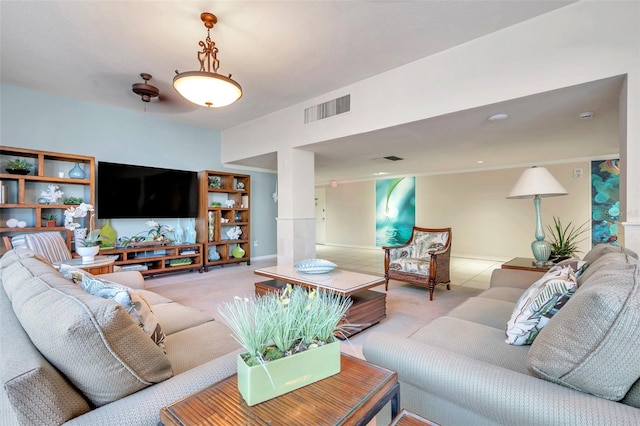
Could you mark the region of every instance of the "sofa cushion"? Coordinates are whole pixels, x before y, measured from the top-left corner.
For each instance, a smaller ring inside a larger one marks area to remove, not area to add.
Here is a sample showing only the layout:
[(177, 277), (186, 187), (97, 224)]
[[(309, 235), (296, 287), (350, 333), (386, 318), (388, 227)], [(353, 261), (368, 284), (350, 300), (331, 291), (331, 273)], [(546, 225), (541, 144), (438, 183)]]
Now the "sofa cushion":
[(504, 345), (504, 328), (497, 328), (457, 318), (447, 316), (437, 318), (411, 335), (410, 339), (414, 341), (437, 347), (491, 364), (522, 373), (527, 374), (527, 355), (528, 347), (508, 345)]
[(159, 294), (152, 291), (147, 290), (143, 289), (136, 289), (136, 292), (144, 297), (147, 302), (152, 306), (163, 303), (167, 303), (172, 302), (172, 300)]
[[(226, 325), (219, 321), (211, 321), (170, 334), (167, 337), (165, 346), (167, 354), (170, 360), (175, 374), (180, 374), (197, 366), (214, 359), (215, 359), (242, 347), (232, 336), (232, 332)], [(192, 342), (198, 342), (197, 346)]]
[(513, 311), (514, 303), (490, 298), (478, 297), (471, 297), (449, 312), (448, 316), (489, 326), (500, 330), (504, 330), (505, 326)]
[(640, 379), (634, 383), (621, 402), (627, 405), (634, 406), (632, 407), (640, 408)]
[(162, 327), (156, 318), (149, 304), (142, 295), (138, 294), (135, 290), (87, 274), (82, 277), (81, 287), (90, 294), (114, 301), (122, 305), (132, 318), (138, 325), (159, 347), (164, 348), (165, 333), (163, 332)]
[(0, 352), (2, 379), (5, 391), (18, 420), (21, 424), (28, 425), (61, 424), (75, 417), (87, 412), (91, 409), (80, 392), (76, 389), (44, 358), (33, 344), (15, 316), (10, 302), (3, 289), (0, 288), (0, 316), (2, 320), (2, 333), (0, 333)]
[(506, 332), (506, 343), (514, 345), (530, 345), (537, 336), (539, 332), (566, 302), (576, 290), (577, 284), (573, 269), (569, 265), (562, 268), (551, 270), (524, 292), (514, 307), (513, 312), (507, 323)]
[(621, 400), (640, 375), (640, 365), (637, 361), (637, 355), (640, 351), (640, 334), (637, 330), (640, 323), (640, 268), (637, 260), (627, 257), (628, 261), (622, 269), (618, 263), (614, 269), (600, 268), (576, 292), (573, 296), (540, 333), (532, 345), (528, 357), (529, 368), (538, 377), (610, 400)]
[(634, 252), (624, 247), (601, 243), (595, 246), (584, 256), (583, 261), (590, 264), (601, 257), (606, 254), (612, 253), (616, 253), (631, 256), (637, 259), (638, 255)]
[(59, 232), (38, 232), (36, 233), (28, 233), (15, 236), (11, 240), (11, 244), (13, 248), (27, 248), (42, 255), (50, 263), (71, 259), (71, 254), (65, 240)]
[(214, 320), (214, 318), (201, 312), (194, 308), (182, 305), (178, 303), (171, 302), (157, 304), (153, 306), (154, 312), (157, 317), (163, 326), (163, 329), (167, 336), (183, 330), (203, 324)]
[(617, 252), (613, 253), (609, 252), (594, 260), (592, 263), (587, 263), (578, 277), (578, 286), (582, 286), (585, 282), (589, 281), (590, 277), (602, 269), (611, 270), (617, 269), (622, 270), (626, 269), (630, 259), (634, 260), (636, 259), (623, 253)]
[(33, 343), (44, 357), (69, 379), (94, 406), (102, 406), (172, 376), (171, 364), (165, 354), (134, 322), (122, 306), (112, 301), (88, 294), (47, 265), (33, 258), (19, 260), (2, 270), (2, 284), (11, 302), (17, 318)]
[(514, 287), (491, 287), (480, 294), (476, 297), (498, 300), (502, 301), (509, 302), (513, 305), (519, 300), (526, 289)]

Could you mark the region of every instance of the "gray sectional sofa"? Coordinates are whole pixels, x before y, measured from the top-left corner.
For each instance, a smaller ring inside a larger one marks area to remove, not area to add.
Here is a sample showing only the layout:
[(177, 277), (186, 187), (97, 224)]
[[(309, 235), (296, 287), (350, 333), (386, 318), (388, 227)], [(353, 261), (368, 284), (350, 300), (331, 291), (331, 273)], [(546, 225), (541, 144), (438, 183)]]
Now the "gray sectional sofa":
[(0, 336), (0, 369), (3, 386), (0, 397), (0, 424), (49, 425), (59, 424), (98, 425), (155, 425), (159, 420), (159, 408), (236, 373), (236, 356), (240, 347), (225, 325), (202, 313), (144, 289), (144, 280), (138, 272), (123, 272), (98, 276), (132, 288), (146, 300), (162, 330), (164, 348), (159, 347), (120, 304), (88, 293), (64, 276), (36, 254), (26, 249), (8, 251), (0, 260), (0, 310), (2, 325)]
[[(541, 330), (531, 345), (515, 346), (505, 342), (506, 326), (520, 297), (530, 285), (540, 279), (543, 274), (531, 271), (500, 269), (494, 271), (489, 289), (461, 304), (447, 315), (436, 319), (407, 338), (372, 331), (364, 342), (363, 351), (367, 360), (398, 372), (401, 388), (401, 406), (443, 425), (640, 425), (640, 265), (634, 252), (607, 245), (598, 245), (583, 258), (587, 265), (578, 276), (575, 292)], [(379, 419), (379, 424), (387, 424), (386, 419)]]

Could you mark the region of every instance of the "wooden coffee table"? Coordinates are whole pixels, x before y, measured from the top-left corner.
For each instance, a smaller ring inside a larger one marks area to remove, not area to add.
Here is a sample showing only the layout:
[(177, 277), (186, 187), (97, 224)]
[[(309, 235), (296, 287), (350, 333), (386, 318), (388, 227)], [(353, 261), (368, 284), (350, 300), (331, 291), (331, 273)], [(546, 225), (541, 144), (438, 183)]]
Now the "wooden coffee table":
[(214, 425), (219, 426), (258, 425), (366, 425), (391, 400), (392, 418), (396, 417), (399, 405), (399, 386), (397, 373), (348, 355), (341, 354), (341, 371), (337, 374), (275, 398), (253, 406), (248, 406), (238, 391), (237, 376), (232, 376), (190, 396), (161, 409), (160, 414), (161, 425)]
[(342, 296), (351, 298), (352, 304), (346, 315), (345, 322), (351, 324), (357, 324), (358, 328), (347, 328), (341, 337), (348, 337), (376, 324), (386, 317), (386, 294), (368, 289), (385, 284), (384, 278), (370, 275), (337, 269), (325, 274), (306, 274), (298, 272), (294, 266), (278, 266), (256, 269), (255, 274), (271, 278), (271, 280), (255, 283), (255, 292), (259, 295), (269, 291), (280, 291), (288, 283), (313, 289), (318, 288), (332, 291)]

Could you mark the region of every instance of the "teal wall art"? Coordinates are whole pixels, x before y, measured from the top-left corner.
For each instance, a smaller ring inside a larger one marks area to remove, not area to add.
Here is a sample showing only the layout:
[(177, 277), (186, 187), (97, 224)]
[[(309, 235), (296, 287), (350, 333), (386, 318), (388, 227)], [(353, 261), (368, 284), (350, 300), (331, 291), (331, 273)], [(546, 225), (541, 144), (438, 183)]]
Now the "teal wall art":
[(592, 245), (603, 243), (618, 245), (618, 224), (620, 217), (619, 182), (619, 159), (599, 161), (592, 161), (591, 166), (592, 208)]
[(376, 181), (376, 246), (385, 246), (400, 245), (406, 242), (410, 238), (415, 221), (415, 177), (407, 177), (403, 178), (388, 179)]

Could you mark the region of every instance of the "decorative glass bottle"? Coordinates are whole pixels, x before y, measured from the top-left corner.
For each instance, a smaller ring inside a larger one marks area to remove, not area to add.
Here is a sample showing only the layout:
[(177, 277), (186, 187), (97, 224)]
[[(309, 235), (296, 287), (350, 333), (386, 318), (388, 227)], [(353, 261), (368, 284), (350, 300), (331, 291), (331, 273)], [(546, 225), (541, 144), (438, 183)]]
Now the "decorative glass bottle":
[(75, 163), (75, 165), (69, 172), (69, 177), (73, 179), (84, 179), (86, 175), (84, 170), (80, 167), (79, 163)]
[(214, 239), (214, 216), (212, 211), (208, 211), (208, 241), (213, 243)]
[(174, 242), (177, 244), (182, 244), (184, 240), (184, 231), (181, 225), (180, 217), (179, 219), (178, 217), (176, 227), (174, 231)]

